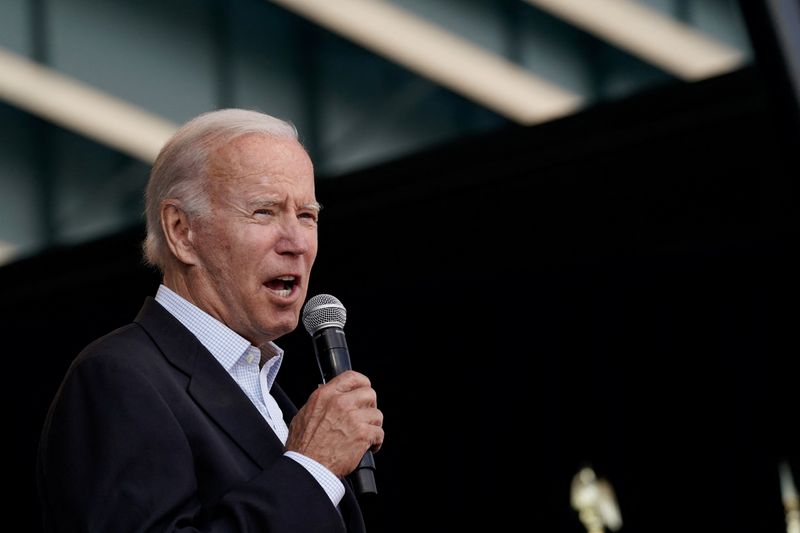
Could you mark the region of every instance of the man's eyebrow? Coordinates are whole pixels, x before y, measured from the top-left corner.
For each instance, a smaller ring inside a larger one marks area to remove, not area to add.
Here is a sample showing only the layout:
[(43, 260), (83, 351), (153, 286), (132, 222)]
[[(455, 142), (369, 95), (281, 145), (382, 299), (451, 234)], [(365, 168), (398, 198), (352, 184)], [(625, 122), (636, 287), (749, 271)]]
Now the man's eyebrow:
[[(254, 198), (248, 201), (248, 206), (272, 206), (279, 205), (283, 202), (281, 199), (274, 197), (267, 197), (263, 196)], [(323, 206), (319, 202), (315, 201), (309, 203), (303, 204), (299, 207), (302, 209), (312, 210), (318, 212), (322, 210)]]

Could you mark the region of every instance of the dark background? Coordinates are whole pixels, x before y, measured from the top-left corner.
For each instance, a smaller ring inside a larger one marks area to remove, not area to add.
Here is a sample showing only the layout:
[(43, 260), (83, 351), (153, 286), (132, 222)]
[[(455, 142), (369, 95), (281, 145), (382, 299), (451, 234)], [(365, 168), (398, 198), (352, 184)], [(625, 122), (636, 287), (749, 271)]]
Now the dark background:
[[(798, 352), (798, 238), (797, 144), (791, 108), (774, 66), (762, 61), (737, 73), (693, 84), (677, 84), (541, 126), (511, 129), (473, 138), (333, 180), (319, 179), (317, 196), (325, 208), (320, 229), (320, 251), (309, 295), (324, 292), (337, 296), (348, 309), (347, 335), (354, 367), (370, 376), (385, 415), (386, 443), (376, 457), (379, 496), (364, 502), (370, 532), (393, 532), (477, 529), (583, 532), (569, 501), (570, 478), (584, 465), (590, 465), (616, 489), (626, 532), (713, 531), (776, 533), (785, 529), (778, 479), (779, 461), (800, 465), (797, 406)], [(159, 278), (140, 263), (141, 226), (129, 231), (74, 248), (55, 249), (0, 269), (0, 313), (6, 358), (5, 405), (10, 416), (12, 511), (24, 530), (39, 531), (33, 476), (35, 448), (45, 411), (71, 359), (92, 339), (133, 319), (146, 295), (154, 294)], [(319, 380), (309, 336), (301, 327), (278, 343), (288, 351), (279, 381), (300, 404)]]

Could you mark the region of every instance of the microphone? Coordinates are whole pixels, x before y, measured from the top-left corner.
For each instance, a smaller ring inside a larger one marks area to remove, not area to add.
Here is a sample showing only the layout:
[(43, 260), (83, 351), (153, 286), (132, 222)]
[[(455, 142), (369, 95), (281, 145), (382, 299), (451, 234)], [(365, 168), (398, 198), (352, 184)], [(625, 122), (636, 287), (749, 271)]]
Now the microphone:
[[(311, 336), (318, 364), (324, 383), (347, 370), (351, 369), (348, 347), (343, 329), (346, 321), (346, 309), (337, 298), (326, 294), (319, 294), (309, 299), (305, 305), (302, 314), (302, 321), (307, 331)], [(370, 493), (377, 494), (377, 489), (374, 476), (375, 464), (372, 453), (368, 450), (364, 455), (356, 468), (349, 476), (357, 493), (362, 494)]]

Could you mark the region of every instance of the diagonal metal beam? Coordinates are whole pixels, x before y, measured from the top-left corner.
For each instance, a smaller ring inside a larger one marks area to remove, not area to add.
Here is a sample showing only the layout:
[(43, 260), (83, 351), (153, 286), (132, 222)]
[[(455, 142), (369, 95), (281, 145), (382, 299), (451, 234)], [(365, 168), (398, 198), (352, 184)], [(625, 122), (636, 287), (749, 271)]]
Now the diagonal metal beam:
[(76, 132), (137, 159), (151, 163), (167, 139), (177, 129), (177, 125), (165, 119), (82, 83), (7, 50), (0, 49), (0, 99), (63, 127)]
[(574, 112), (583, 105), (582, 97), (531, 73), (527, 70), (401, 8), (388, 2), (371, 0), (269, 0), (338, 34), (518, 123), (529, 125), (554, 119)]
[(744, 61), (744, 54), (737, 49), (715, 40), (690, 26), (662, 14), (632, 0), (522, 0), (597, 36), (686, 81), (695, 81), (731, 71), (741, 66)]

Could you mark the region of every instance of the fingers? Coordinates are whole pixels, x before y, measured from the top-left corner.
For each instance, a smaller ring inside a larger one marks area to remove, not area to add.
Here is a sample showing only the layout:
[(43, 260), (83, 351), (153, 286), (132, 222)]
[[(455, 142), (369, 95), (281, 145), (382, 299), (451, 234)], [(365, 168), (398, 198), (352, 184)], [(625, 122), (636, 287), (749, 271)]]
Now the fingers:
[(369, 450), (376, 453), (382, 445), (384, 438), (384, 431), (382, 427), (383, 421), (383, 415), (381, 411), (377, 409), (363, 409), (353, 414), (353, 420), (355, 424), (353, 434), (354, 441), (361, 443), (365, 450)]
[(369, 430), (371, 430), (367, 440), (369, 444), (369, 450), (374, 453), (375, 453), (381, 449), (384, 439), (384, 430), (382, 426), (383, 422), (383, 415), (379, 410), (375, 409), (369, 412), (370, 418), (366, 420)]
[(371, 388), (360, 388), (341, 394), (340, 397), (343, 407), (366, 408), (373, 408), (377, 407), (377, 396), (375, 391)]
[[(360, 440), (366, 444), (368, 450), (374, 453), (378, 451), (381, 447), (384, 439), (384, 432), (383, 425), (384, 415), (377, 407), (372, 406), (367, 408), (361, 408), (351, 413), (360, 430)], [(372, 389), (368, 390), (373, 392)]]
[(354, 408), (360, 408), (377, 407), (377, 396), (367, 377), (354, 371), (348, 371), (330, 380), (327, 384), (319, 386), (316, 393), (327, 401), (335, 401), (344, 410), (348, 410)]
[(357, 388), (366, 387), (371, 387), (370, 380), (364, 375), (352, 370), (348, 370), (328, 381), (328, 384), (340, 392), (348, 392)]

